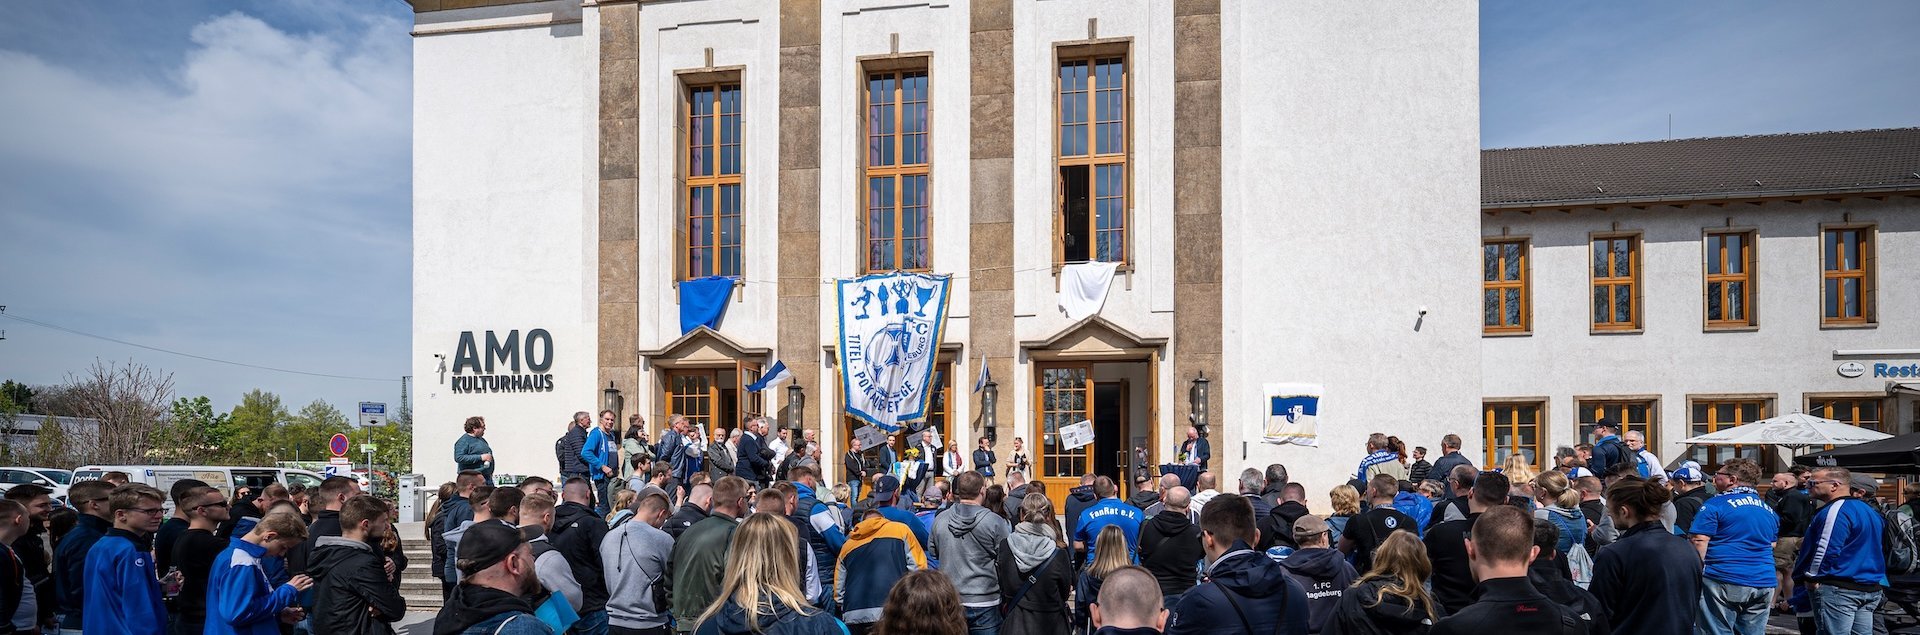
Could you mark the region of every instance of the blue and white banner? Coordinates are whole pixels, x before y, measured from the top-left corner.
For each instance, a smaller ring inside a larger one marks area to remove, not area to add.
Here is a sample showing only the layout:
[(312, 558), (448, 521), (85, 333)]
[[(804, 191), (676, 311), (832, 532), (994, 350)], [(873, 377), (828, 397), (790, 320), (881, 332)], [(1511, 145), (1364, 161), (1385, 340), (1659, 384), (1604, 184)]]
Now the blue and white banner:
[(1317, 448), (1317, 421), (1320, 399), (1324, 391), (1323, 386), (1316, 384), (1292, 383), (1270, 383), (1263, 386), (1266, 405), (1261, 437), (1266, 443), (1281, 444), (1292, 444)]
[(759, 381), (744, 386), (745, 390), (752, 392), (760, 392), (793, 379), (791, 371), (786, 367), (782, 361), (776, 360), (773, 366), (766, 371)]
[(901, 422), (926, 418), (931, 395), (930, 386), (944, 330), (950, 277), (897, 272), (837, 281), (837, 297), (840, 331), (838, 348), (846, 413), (888, 431), (899, 430)]

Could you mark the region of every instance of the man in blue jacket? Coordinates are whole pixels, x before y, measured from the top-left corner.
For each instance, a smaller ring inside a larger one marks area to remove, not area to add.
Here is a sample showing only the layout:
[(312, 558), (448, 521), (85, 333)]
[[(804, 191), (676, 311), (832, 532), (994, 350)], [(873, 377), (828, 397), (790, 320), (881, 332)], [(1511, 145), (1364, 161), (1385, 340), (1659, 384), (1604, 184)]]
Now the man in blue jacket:
[(616, 414), (611, 410), (602, 410), (599, 415), (600, 425), (588, 431), (580, 456), (586, 464), (592, 481), (595, 495), (595, 510), (603, 517), (610, 513), (609, 485), (617, 473), (619, 436), (613, 429), (616, 422)]
[(454, 444), (453, 453), (456, 464), (457, 472), (471, 470), (480, 472), (487, 484), (491, 484), (495, 465), (492, 450), (489, 443), (484, 440), (486, 424), (482, 417), (474, 416), (466, 420), (463, 427), (465, 432)]
[(1249, 547), (1258, 540), (1250, 503), (1237, 494), (1221, 494), (1209, 501), (1200, 514), (1201, 538), (1206, 558), (1206, 580), (1183, 595), (1167, 621), (1166, 635), (1254, 635), (1258, 634), (1307, 635), (1309, 614), (1305, 590), (1288, 576), (1278, 563)]
[(103, 480), (74, 482), (69, 491), (69, 502), (78, 512), (77, 525), (63, 537), (55, 553), (55, 585), (62, 630), (80, 631), (83, 627), (82, 618), (85, 561), (88, 553), (94, 545), (112, 526), (113, 515), (109, 509), (109, 495), (114, 485)]
[(1629, 451), (1624, 442), (1616, 433), (1616, 429), (1610, 419), (1602, 418), (1596, 424), (1593, 430), (1594, 440), (1593, 458), (1587, 466), (1596, 472), (1604, 480), (1611, 476), (1614, 466), (1630, 459)]
[(1825, 504), (1817, 512), (1806, 531), (1792, 577), (1808, 589), (1821, 633), (1869, 635), (1873, 632), (1873, 612), (1883, 599), (1883, 589), (1887, 582), (1885, 557), (1882, 550), (1883, 520), (1870, 504), (1859, 499), (1849, 489), (1871, 493), (1879, 485), (1870, 477), (1856, 478), (1843, 467), (1816, 468), (1809, 482), (1812, 498)]
[(1086, 564), (1091, 566), (1095, 553), (1095, 543), (1102, 529), (1109, 525), (1118, 525), (1125, 533), (1130, 559), (1137, 564), (1137, 541), (1142, 520), (1140, 510), (1118, 498), (1117, 484), (1108, 476), (1097, 476), (1092, 485), (1094, 493), (1099, 500), (1083, 511), (1075, 524), (1076, 528), (1072, 538), (1076, 549), (1086, 552)]
[(244, 535), (230, 539), (229, 547), (214, 559), (209, 575), (206, 603), (206, 635), (279, 635), (281, 622), (297, 621), (301, 614), (296, 605), (300, 593), (312, 587), (312, 579), (306, 575), (293, 576), (290, 581), (275, 586), (270, 583), (264, 564), (267, 559), (281, 556), (307, 539), (307, 529), (294, 514), (281, 513), (265, 516)]
[(85, 632), (136, 635), (165, 635), (167, 620), (152, 556), (139, 545), (158, 528), (165, 517), (165, 493), (144, 484), (129, 484), (115, 489), (110, 494), (109, 509), (113, 516), (113, 527), (88, 551), (83, 574), (85, 579), (83, 607), (87, 623)]

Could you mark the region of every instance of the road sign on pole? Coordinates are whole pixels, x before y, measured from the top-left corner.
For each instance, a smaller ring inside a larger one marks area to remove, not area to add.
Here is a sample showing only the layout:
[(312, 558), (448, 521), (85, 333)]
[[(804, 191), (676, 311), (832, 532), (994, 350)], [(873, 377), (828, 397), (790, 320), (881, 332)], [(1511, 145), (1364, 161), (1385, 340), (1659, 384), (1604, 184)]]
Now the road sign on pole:
[(358, 404), (359, 410), (359, 424), (364, 427), (377, 427), (385, 424), (387, 420), (386, 404), (375, 402), (361, 402)]
[(344, 457), (350, 449), (350, 441), (346, 434), (342, 433), (337, 433), (331, 437), (329, 444), (329, 450), (335, 458)]

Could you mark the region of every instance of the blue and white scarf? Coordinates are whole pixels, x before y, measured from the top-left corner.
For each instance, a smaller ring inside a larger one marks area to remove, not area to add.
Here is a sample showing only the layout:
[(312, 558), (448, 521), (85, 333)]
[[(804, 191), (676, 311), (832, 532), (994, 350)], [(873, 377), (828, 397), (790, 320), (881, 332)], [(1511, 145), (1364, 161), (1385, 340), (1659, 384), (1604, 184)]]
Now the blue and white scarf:
[(1367, 480), (1367, 470), (1372, 467), (1380, 464), (1398, 460), (1398, 454), (1390, 450), (1379, 450), (1370, 454), (1360, 463), (1356, 478), (1362, 481)]
[(1756, 496), (1760, 496), (1755, 488), (1747, 486), (1734, 486), (1721, 493), (1725, 495), (1750, 494)]

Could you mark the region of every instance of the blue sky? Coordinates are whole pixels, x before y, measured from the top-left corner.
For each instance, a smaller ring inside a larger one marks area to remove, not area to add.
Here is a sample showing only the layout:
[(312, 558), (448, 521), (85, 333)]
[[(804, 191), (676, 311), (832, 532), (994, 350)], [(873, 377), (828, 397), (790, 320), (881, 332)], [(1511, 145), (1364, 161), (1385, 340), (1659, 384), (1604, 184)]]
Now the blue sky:
[[(410, 345), (411, 16), (401, 0), (283, 0), (252, 2), (89, 0), (0, 2), (0, 304), (16, 314), (88, 332), (210, 357), (322, 373), (394, 379), (378, 381), (337, 380), (240, 368), (146, 351), (0, 319), (0, 378), (52, 384), (100, 359), (139, 362), (173, 373), (179, 395), (207, 395), (222, 409), (256, 386), (279, 393), (294, 407), (319, 398), (348, 410), (358, 400), (396, 401)], [(1675, 137), (1920, 126), (1920, 2), (1622, 1), (1580, 3), (1490, 0), (1481, 4), (1482, 146), (1505, 147), (1666, 139), (1669, 113)]]

